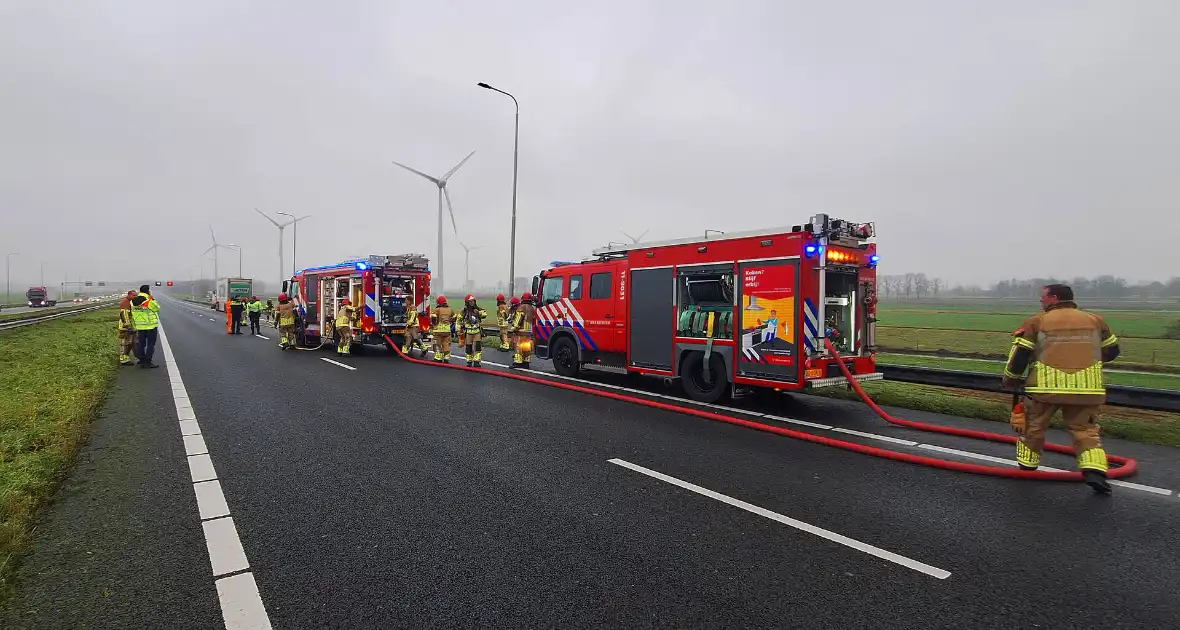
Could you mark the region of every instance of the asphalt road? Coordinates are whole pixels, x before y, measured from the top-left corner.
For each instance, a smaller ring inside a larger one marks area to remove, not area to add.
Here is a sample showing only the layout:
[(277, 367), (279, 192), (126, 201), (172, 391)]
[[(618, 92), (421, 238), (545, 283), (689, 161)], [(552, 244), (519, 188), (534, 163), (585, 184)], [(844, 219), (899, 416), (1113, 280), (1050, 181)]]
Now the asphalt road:
[[(1119, 486), (1113, 497), (1095, 497), (1081, 484), (1017, 481), (954, 473), (876, 458), (677, 413), (493, 376), (409, 364), (378, 348), (340, 359), (329, 351), (280, 351), (272, 328), (259, 337), (225, 335), (223, 320), (204, 309), (165, 299), (166, 336), (249, 564), (222, 575), (252, 577), (274, 627), (797, 627), (818, 628), (1175, 627), (1180, 614), (1180, 498), (1176, 451), (1110, 441), (1110, 451), (1139, 458), (1143, 471), (1134, 481), (1162, 491)], [(172, 627), (200, 627), (215, 599), (209, 554), (191, 535), (199, 517), (190, 487), (166, 480), (187, 471), (174, 409), (149, 396), (169, 393), (167, 369), (121, 371), (119, 384), (145, 400), (124, 422), (165, 426), (173, 435), (139, 436), (141, 457), (159, 463), (160, 488), (132, 473), (121, 488), (101, 490), (105, 503), (138, 495), (137, 512), (141, 524), (176, 537), (170, 556), (151, 545), (115, 544), (106, 579), (151, 582), (163, 565), (174, 566), (191, 599), (174, 613)], [(125, 625), (129, 617), (108, 618), (96, 607), (102, 575), (69, 568), (86, 560), (65, 542), (85, 531), (69, 523), (46, 531), (27, 563), (14, 608), (33, 627)], [(855, 404), (811, 398), (764, 397), (739, 402), (751, 419), (884, 447), (934, 454), (927, 446), (963, 451), (947, 458), (1011, 457), (1008, 447), (888, 427)], [(169, 604), (157, 588), (135, 587), (146, 626)], [(637, 387), (644, 399), (666, 394), (660, 384), (602, 374), (594, 380), (615, 387)], [(61, 523), (61, 514), (88, 500), (84, 491), (60, 499), (49, 522)], [(33, 570), (50, 564), (73, 575), (65, 587)], [(102, 535), (124, 541), (136, 529), (115, 519)], [(915, 419), (996, 428), (994, 424), (911, 413)], [(798, 421), (864, 432), (859, 436), (802, 424)], [(1069, 459), (1053, 457), (1047, 463), (1068, 469)], [(489, 350), (485, 363), (509, 358)]]

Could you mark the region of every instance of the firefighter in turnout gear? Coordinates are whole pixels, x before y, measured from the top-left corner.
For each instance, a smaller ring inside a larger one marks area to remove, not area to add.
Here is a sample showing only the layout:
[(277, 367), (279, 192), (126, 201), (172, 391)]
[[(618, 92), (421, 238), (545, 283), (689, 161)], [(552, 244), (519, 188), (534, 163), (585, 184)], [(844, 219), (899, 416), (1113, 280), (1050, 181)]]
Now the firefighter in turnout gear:
[(121, 366), (134, 365), (132, 358), (135, 351), (136, 337), (130, 300), (138, 294), (134, 291), (129, 291), (124, 299), (120, 302), (117, 329), (117, 336), (119, 351), (119, 360)]
[(338, 337), (338, 341), (336, 345), (337, 353), (341, 355), (346, 355), (350, 353), (351, 345), (354, 335), (352, 327), (356, 318), (356, 310), (351, 304), (349, 299), (342, 299), (338, 310), (335, 317), (335, 326)]
[(515, 352), (512, 367), (529, 368), (529, 363), (532, 353), (532, 330), (535, 317), (535, 309), (531, 292), (524, 292), (521, 297), (521, 302), (512, 315), (509, 327), (513, 335)]
[(1078, 464), (1086, 483), (1099, 493), (1107, 494), (1112, 491), (1107, 480), (1108, 461), (1100, 439), (1100, 428), (1096, 423), (1099, 407), (1107, 400), (1102, 372), (1103, 364), (1114, 360), (1120, 353), (1118, 340), (1102, 317), (1079, 309), (1073, 300), (1072, 288), (1054, 283), (1042, 289), (1041, 302), (1043, 311), (1027, 319), (1014, 334), (1011, 351), (1003, 375), (1005, 387), (1019, 389), (1022, 378), (1028, 418), (1022, 427), (1014, 421), (1014, 427), (1021, 435), (1017, 445), (1017, 459), (1021, 469), (1032, 470), (1038, 467), (1048, 424), (1053, 415), (1060, 409), (1065, 423), (1072, 436)]
[(460, 317), (459, 325), (464, 335), (465, 356), (468, 367), (481, 367), (482, 349), (482, 321), (487, 315), (486, 310), (479, 307), (475, 296), (470, 294), (465, 297), (464, 308)]
[(406, 325), (402, 348), (402, 352), (408, 356), (412, 356), (411, 352), (413, 348), (418, 348), (424, 357), (427, 351), (421, 342), (422, 338), (419, 317), (411, 295), (405, 295), (405, 311)]
[(286, 294), (280, 294), (278, 297), (278, 304), (275, 309), (280, 335), (280, 347), (285, 350), (295, 346), (296, 312), (295, 304), (290, 300)]
[(434, 343), (434, 361), (439, 362), (449, 362), (451, 355), (451, 349), (452, 329), (454, 325), (454, 313), (447, 303), (446, 297), (440, 295), (436, 300), (436, 307), (431, 315), (431, 320)]
[(500, 342), (500, 351), (507, 351), (510, 347), (507, 327), (508, 323), (509, 309), (505, 301), (505, 296), (499, 293), (496, 297), (497, 303), (496, 316)]

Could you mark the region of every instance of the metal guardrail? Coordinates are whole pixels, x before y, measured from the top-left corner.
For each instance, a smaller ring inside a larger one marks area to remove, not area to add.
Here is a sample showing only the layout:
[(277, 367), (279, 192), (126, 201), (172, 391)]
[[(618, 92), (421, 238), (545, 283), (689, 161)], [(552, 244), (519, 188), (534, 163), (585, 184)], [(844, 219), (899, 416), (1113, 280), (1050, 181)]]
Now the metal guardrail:
[[(1001, 387), (1001, 378), (998, 374), (908, 366), (877, 364), (877, 369), (885, 374), (885, 379), (901, 382), (1001, 393), (1011, 392)], [(1167, 412), (1180, 412), (1180, 391), (1153, 389), (1129, 386), (1107, 385), (1107, 405)]]
[(96, 305), (59, 311), (49, 314), (32, 317), (21, 318), (8, 320), (0, 320), (0, 331), (8, 330), (30, 325), (41, 323), (51, 320), (109, 307), (113, 303), (109, 301)]

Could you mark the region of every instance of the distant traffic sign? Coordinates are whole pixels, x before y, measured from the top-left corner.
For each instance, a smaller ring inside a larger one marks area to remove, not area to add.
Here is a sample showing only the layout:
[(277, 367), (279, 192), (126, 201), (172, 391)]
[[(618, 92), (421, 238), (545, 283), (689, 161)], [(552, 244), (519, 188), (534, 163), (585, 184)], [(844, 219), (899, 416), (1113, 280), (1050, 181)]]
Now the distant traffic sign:
[(90, 287), (88, 286), (93, 286), (93, 282), (91, 281), (86, 281), (84, 282), (84, 286)]

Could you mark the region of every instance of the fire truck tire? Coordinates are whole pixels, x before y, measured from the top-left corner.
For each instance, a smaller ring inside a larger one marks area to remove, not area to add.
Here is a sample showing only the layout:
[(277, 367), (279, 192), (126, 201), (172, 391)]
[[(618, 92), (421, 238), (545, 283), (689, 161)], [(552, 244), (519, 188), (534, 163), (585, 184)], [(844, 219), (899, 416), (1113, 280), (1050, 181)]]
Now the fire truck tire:
[(550, 350), (550, 355), (554, 369), (557, 373), (567, 377), (577, 377), (580, 373), (580, 362), (578, 356), (578, 350), (572, 339), (565, 335), (560, 336)]
[(711, 355), (709, 365), (712, 377), (710, 381), (706, 381), (704, 377), (704, 353), (694, 351), (687, 354), (681, 364), (680, 379), (685, 393), (691, 398), (700, 402), (713, 403), (721, 399), (728, 390), (729, 384), (726, 376), (724, 359), (717, 352)]

